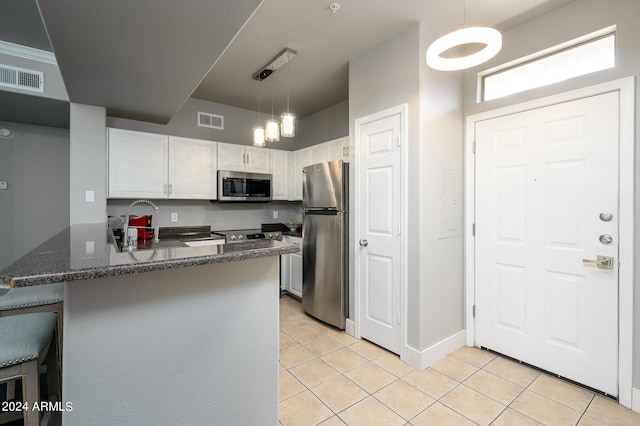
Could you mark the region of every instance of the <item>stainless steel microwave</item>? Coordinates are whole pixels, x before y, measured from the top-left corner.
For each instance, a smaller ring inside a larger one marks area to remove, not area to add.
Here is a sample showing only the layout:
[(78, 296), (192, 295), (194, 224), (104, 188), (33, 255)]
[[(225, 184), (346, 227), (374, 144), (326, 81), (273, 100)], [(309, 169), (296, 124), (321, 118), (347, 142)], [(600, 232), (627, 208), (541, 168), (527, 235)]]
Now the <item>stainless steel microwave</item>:
[(272, 175), (269, 174), (241, 172), (218, 170), (218, 200), (222, 202), (267, 202), (272, 200)]

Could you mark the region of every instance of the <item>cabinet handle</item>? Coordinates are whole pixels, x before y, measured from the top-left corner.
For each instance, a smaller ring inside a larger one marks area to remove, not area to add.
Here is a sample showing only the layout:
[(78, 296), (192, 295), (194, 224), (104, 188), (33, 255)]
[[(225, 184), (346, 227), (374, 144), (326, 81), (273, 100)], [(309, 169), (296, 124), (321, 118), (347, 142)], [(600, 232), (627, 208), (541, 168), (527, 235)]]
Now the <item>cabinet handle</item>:
[(173, 184), (169, 184), (168, 194), (171, 194), (173, 191)]
[(168, 186), (167, 184), (163, 184), (163, 194), (168, 194)]
[(250, 154), (246, 154), (247, 161), (246, 162), (247, 166), (250, 162), (249, 155)]

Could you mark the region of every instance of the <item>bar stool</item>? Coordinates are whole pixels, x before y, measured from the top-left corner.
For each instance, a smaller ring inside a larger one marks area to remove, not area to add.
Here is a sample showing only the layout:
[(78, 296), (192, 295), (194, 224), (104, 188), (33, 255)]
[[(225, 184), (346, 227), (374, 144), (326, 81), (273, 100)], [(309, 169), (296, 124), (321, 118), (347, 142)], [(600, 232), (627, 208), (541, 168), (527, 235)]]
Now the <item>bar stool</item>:
[[(0, 382), (22, 378), (23, 399), (22, 404), (16, 404), (14, 412), (9, 411), (0, 414), (0, 424), (24, 418), (24, 426), (35, 426), (41, 424), (40, 409), (34, 409), (35, 404), (40, 403), (39, 380), (39, 366), (46, 358), (49, 401), (59, 401), (61, 395), (56, 351), (57, 341), (53, 336), (56, 328), (56, 314), (52, 312), (39, 312), (0, 318)], [(46, 411), (42, 419), (45, 424), (51, 420), (51, 411)]]
[[(63, 307), (64, 295), (64, 283), (56, 283), (52, 284), (14, 288), (6, 290), (3, 294), (0, 289), (0, 317), (19, 315), (28, 313), (43, 312), (55, 312), (57, 315), (57, 320), (58, 326), (57, 331), (58, 365), (61, 366), (62, 360)], [(15, 395), (15, 382), (7, 382), (7, 400), (13, 399)]]

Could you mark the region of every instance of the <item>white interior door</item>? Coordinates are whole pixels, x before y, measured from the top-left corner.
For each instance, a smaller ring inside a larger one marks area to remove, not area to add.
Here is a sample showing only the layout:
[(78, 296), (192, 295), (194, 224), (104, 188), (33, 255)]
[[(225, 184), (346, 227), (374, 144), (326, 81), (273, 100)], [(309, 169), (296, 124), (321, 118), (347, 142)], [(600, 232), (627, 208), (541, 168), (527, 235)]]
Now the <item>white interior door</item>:
[(397, 112), (371, 121), (364, 121), (359, 124), (358, 176), (359, 186), (359, 203), (356, 234), (360, 240), (356, 242), (356, 249), (360, 251), (358, 264), (360, 285), (359, 303), (360, 336), (396, 353), (400, 353), (400, 313), (401, 249), (400, 222), (401, 212), (400, 135), (403, 118), (401, 113)]
[[(618, 196), (619, 92), (612, 92), (600, 95), (483, 121), (476, 123), (476, 237), (475, 241), (476, 309), (476, 343), (610, 394), (618, 395)], [(591, 262), (600, 255), (614, 258), (612, 269), (600, 269)]]

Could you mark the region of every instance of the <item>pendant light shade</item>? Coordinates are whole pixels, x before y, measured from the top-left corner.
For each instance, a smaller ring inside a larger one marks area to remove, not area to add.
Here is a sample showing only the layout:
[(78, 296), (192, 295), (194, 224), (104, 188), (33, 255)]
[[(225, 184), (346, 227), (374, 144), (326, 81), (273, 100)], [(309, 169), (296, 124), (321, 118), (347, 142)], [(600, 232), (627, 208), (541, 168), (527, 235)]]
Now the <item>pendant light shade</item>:
[(265, 124), (265, 137), (266, 141), (271, 142), (275, 142), (279, 141), (280, 135), (280, 127), (278, 121), (273, 118), (273, 100), (272, 102), (271, 119), (267, 120)]
[[(265, 129), (259, 124), (253, 127), (253, 145), (257, 147), (265, 147)], [(258, 123), (260, 123), (260, 99), (259, 97), (258, 114)]]
[[(478, 65), (487, 61), (493, 57), (501, 50), (502, 44), (502, 35), (498, 30), (487, 27), (468, 27), (452, 32), (438, 39), (429, 46), (426, 53), (426, 60), (428, 65), (434, 69), (444, 71), (450, 71), (466, 69)], [(450, 49), (461, 46), (474, 43), (486, 45), (479, 51), (472, 54), (460, 57), (450, 58), (443, 57), (442, 54)]]
[(279, 129), (279, 122), (273, 119), (271, 119), (266, 121), (265, 132), (265, 140), (269, 142), (275, 142), (279, 141), (280, 132)]
[(260, 126), (255, 126), (253, 129), (253, 145), (257, 147), (264, 147), (265, 145), (265, 131), (264, 127)]
[(291, 113), (287, 112), (281, 115), (281, 137), (295, 137), (295, 115)]

